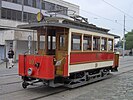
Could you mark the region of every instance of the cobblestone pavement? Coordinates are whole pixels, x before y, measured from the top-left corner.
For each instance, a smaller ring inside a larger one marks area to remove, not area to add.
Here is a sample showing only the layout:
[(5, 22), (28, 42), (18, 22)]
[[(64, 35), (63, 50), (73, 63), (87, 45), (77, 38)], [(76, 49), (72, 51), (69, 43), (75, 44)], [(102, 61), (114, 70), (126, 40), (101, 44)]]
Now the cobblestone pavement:
[(31, 100), (31, 99), (35, 100), (32, 98), (43, 97), (36, 100), (133, 100), (133, 57), (126, 57), (123, 59), (122, 57), (120, 60), (120, 67), (119, 72), (116, 73), (112, 78), (104, 80), (91, 84), (80, 87), (73, 89), (68, 90), (55, 94), (49, 96), (49, 94), (59, 91), (65, 88), (61, 87), (55, 88), (51, 88), (40, 86), (30, 86), (26, 89), (23, 89), (21, 86), (21, 80), (19, 76), (17, 75), (18, 71), (17, 73), (18, 68), (16, 63), (12, 69), (9, 69), (5, 68), (5, 64), (1, 64), (0, 67), (0, 100)]
[(99, 82), (99, 84), (97, 84), (97, 86), (90, 87), (89, 91), (88, 92), (88, 93), (81, 95), (73, 99), (74, 100), (133, 100), (133, 71), (126, 73), (113, 78), (114, 79), (110, 79), (103, 82)]
[(64, 92), (59, 94), (53, 95), (44, 99), (45, 98), (39, 99), (42, 100), (133, 100), (133, 71), (132, 71), (130, 72), (129, 72), (122, 74), (110, 79), (105, 80), (95, 83), (84, 86), (74, 89)]

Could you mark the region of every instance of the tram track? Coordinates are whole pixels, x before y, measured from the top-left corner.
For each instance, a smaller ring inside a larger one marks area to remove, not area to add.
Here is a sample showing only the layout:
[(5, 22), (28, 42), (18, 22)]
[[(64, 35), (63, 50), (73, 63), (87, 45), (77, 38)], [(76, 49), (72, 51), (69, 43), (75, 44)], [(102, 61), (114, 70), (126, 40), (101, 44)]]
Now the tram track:
[[(45, 98), (53, 95), (58, 94), (62, 92), (64, 92), (70, 90), (72, 90), (68, 88), (66, 89), (65, 89), (52, 93), (47, 94), (42, 96), (40, 96), (30, 99), (31, 100), (37, 100)], [(132, 72), (133, 70), (132, 68), (131, 70), (129, 70), (119, 73), (115, 75), (112, 75), (111, 77), (104, 79), (106, 80), (107, 79), (111, 79), (116, 77), (125, 73)], [(131, 65), (127, 66), (126, 66), (122, 68), (129, 67)], [(95, 81), (97, 82), (92, 82), (95, 83), (100, 81)], [(90, 82), (89, 84), (91, 84)], [(132, 65), (133, 65), (133, 64), (132, 63)]]
[(0, 86), (13, 84), (17, 83), (21, 83), (23, 81), (15, 81), (17, 82), (12, 82), (0, 84)]
[(14, 73), (12, 74), (10, 74), (0, 75), (0, 77), (4, 77), (13, 76), (17, 76), (19, 74)]

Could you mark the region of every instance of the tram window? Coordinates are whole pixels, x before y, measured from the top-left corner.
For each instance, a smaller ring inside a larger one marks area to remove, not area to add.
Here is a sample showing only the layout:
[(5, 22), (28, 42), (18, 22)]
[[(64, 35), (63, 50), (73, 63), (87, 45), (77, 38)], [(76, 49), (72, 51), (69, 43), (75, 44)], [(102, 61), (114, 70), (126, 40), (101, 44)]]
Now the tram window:
[(113, 39), (109, 39), (108, 42), (108, 49), (109, 51), (113, 51)]
[(52, 49), (55, 50), (56, 48), (56, 37), (52, 37), (52, 44), (53, 42)]
[(60, 50), (64, 48), (65, 46), (65, 35), (60, 35), (59, 40), (59, 44), (60, 42), (59, 47)]
[(100, 37), (93, 37), (93, 50), (100, 50)]
[(51, 36), (48, 36), (48, 48), (50, 51), (51, 47)]
[(92, 46), (91, 47), (92, 36), (84, 36), (83, 41), (83, 49), (86, 50), (91, 50)]
[(107, 50), (107, 38), (102, 38), (101, 41), (101, 50)]
[(71, 49), (74, 50), (81, 50), (81, 35), (77, 35), (73, 34), (72, 36), (72, 40), (71, 43), (72, 41), (72, 45)]
[(40, 44), (40, 49), (43, 49), (44, 51), (45, 47), (45, 36), (44, 35), (40, 35), (40, 42), (39, 46)]

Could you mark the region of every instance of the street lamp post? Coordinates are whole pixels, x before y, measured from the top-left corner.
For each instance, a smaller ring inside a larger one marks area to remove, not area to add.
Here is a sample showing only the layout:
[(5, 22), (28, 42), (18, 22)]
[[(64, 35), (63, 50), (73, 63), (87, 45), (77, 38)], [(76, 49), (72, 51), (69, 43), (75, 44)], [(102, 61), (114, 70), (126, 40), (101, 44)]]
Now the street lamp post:
[(125, 55), (125, 14), (124, 17), (124, 25), (123, 38), (123, 59)]

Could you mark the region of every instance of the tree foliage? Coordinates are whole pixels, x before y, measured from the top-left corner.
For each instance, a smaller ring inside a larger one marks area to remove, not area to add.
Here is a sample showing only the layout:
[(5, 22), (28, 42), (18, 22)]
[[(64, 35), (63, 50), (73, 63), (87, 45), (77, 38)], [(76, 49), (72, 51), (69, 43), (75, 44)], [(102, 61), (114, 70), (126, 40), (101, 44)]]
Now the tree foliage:
[(133, 29), (132, 31), (127, 33), (128, 34), (125, 34), (126, 45), (126, 49), (129, 50), (133, 49)]

